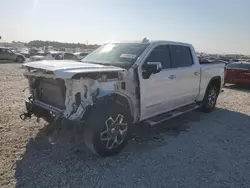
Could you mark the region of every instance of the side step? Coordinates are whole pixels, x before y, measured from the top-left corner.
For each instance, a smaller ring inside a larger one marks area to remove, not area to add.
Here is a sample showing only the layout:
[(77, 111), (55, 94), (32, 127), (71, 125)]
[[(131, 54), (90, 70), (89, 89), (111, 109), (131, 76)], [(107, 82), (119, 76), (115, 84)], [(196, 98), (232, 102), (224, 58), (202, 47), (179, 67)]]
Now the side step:
[(152, 118), (145, 121), (147, 123), (151, 125), (152, 126), (156, 125), (157, 124), (161, 123), (169, 119), (179, 116), (183, 114), (194, 110), (200, 107), (200, 105), (196, 104), (190, 104), (192, 105), (185, 106), (181, 108), (168, 112), (158, 115)]

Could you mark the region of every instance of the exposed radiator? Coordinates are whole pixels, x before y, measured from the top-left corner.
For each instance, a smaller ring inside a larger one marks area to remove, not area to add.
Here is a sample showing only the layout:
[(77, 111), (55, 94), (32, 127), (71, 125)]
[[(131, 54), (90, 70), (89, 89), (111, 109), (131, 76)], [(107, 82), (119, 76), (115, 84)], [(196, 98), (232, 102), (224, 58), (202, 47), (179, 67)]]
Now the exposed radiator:
[(58, 108), (63, 109), (65, 108), (65, 97), (66, 89), (64, 81), (60, 79), (59, 79), (40, 78), (39, 77), (39, 82), (36, 90), (37, 92), (37, 96), (38, 100), (47, 104), (54, 106)]

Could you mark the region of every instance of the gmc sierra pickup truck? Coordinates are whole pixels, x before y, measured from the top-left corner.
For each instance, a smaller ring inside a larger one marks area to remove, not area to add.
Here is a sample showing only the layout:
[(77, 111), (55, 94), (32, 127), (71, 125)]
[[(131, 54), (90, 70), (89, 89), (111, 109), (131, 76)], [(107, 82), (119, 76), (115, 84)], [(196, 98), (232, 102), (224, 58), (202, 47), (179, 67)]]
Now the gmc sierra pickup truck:
[(71, 61), (43, 61), (31, 62), (23, 64), (25, 77), (28, 79), (29, 83), (30, 96), (26, 102), (26, 113), (19, 116), (22, 119), (30, 118), (32, 115), (44, 119), (48, 122), (58, 121), (59, 122), (71, 122), (74, 124), (81, 124), (83, 127), (83, 138), (88, 149), (94, 153), (103, 157), (116, 154), (122, 150), (127, 143), (133, 125), (140, 122), (146, 122), (147, 124), (154, 125), (195, 109), (199, 108), (206, 112), (211, 112), (215, 107), (216, 101), (224, 83), (224, 63), (214, 63), (200, 64), (195, 51), (192, 45), (184, 43), (165, 41), (151, 41), (145, 40), (141, 42), (117, 42), (107, 43), (92, 52), (79, 62)]

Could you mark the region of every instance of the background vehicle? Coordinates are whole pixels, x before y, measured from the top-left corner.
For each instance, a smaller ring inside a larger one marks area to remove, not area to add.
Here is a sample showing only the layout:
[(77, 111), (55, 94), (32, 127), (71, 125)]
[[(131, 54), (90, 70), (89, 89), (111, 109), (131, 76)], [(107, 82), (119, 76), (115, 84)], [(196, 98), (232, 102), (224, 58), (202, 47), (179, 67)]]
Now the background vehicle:
[(214, 60), (213, 63), (221, 63), (225, 64), (225, 67), (228, 63), (228, 62), (224, 60), (218, 59), (219, 60)]
[(49, 122), (63, 119), (75, 123), (81, 124), (84, 128), (83, 137), (88, 148), (94, 153), (101, 156), (106, 156), (113, 155), (119, 152), (123, 149), (127, 142), (134, 123), (145, 122), (153, 126), (154, 125), (195, 109), (200, 108), (205, 112), (211, 112), (214, 108), (219, 94), (224, 83), (224, 63), (210, 63), (200, 64), (197, 57), (193, 46), (189, 44), (165, 41), (154, 41), (150, 42), (146, 40), (146, 42), (130, 43), (109, 43), (100, 47), (82, 59), (83, 63), (71, 61), (59, 61), (53, 62), (53, 67), (51, 61), (33, 62), (23, 64), (26, 69), (25, 75), (29, 80), (31, 96), (26, 104), (27, 113), (21, 115), (22, 120), (34, 114), (38, 117), (42, 117)]
[(199, 58), (199, 63), (201, 64), (214, 63), (222, 63), (226, 65), (227, 63), (228, 65), (228, 62), (223, 60), (217, 59), (219, 60), (214, 60), (203, 58)]
[(30, 55), (28, 50), (21, 50), (20, 53), (24, 56), (26, 57), (24, 58), (30, 58)]
[(43, 50), (35, 48), (30, 48), (29, 51), (30, 56), (41, 55), (41, 54), (45, 54), (45, 52)]
[(234, 84), (250, 84), (250, 62), (235, 62), (228, 64), (225, 68), (225, 83)]
[[(41, 52), (36, 55), (34, 55), (30, 56), (30, 61), (35, 61), (44, 60), (47, 54), (45, 52)], [(55, 57), (57, 54), (57, 52), (55, 53), (48, 54), (50, 55), (55, 58)], [(52, 58), (51, 59), (52, 61)]]
[(78, 52), (74, 53), (75, 57), (76, 55), (78, 59), (81, 60), (82, 59), (90, 53), (88, 52)]
[(50, 52), (46, 54), (32, 56), (30, 57), (30, 61), (34, 61), (47, 60), (78, 60), (77, 56), (76, 56), (72, 53), (62, 52), (52, 51), (54, 52)]
[(0, 60), (9, 61), (14, 61), (20, 63), (24, 62), (25, 61), (25, 57), (21, 54), (20, 53), (16, 53), (9, 49), (8, 48), (0, 47)]
[(78, 60), (77, 56), (72, 53), (64, 52), (60, 54), (62, 54), (62, 59), (65, 60)]
[(29, 58), (30, 57), (29, 50), (27, 49), (17, 49), (15, 50), (11, 50), (15, 53), (18, 53), (23, 55), (25, 58)]

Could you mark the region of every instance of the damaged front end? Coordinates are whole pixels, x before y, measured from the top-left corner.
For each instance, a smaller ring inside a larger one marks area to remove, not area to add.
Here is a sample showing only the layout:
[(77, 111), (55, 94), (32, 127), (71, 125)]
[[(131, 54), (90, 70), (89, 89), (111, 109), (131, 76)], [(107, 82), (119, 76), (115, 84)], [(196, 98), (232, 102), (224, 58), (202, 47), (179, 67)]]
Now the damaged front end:
[(45, 119), (47, 122), (51, 122), (55, 121), (61, 116), (62, 110), (59, 109), (47, 104), (41, 102), (36, 100), (34, 100), (33, 96), (28, 97), (28, 101), (25, 101), (25, 105), (27, 112), (21, 114), (20, 117), (22, 120), (31, 119), (32, 116), (36, 116), (38, 121), (40, 117), (41, 118)]
[(83, 117), (88, 108), (93, 105), (95, 101), (104, 96), (114, 93), (117, 87), (119, 91), (119, 86), (121, 82), (121, 71), (109, 72), (105, 72), (101, 73), (99, 72), (79, 74), (70, 78), (59, 78), (52, 72), (36, 69), (32, 69), (28, 68), (24, 74), (29, 82), (29, 90), (31, 95), (25, 103), (26, 109), (28, 111), (20, 115), (21, 120), (29, 119), (33, 116), (38, 118), (43, 118), (46, 122), (51, 122), (59, 120), (63, 120), (80, 121)]
[(30, 72), (25, 72), (24, 74), (27, 79), (28, 79), (29, 83), (29, 88), (30, 96), (26, 102), (25, 100), (25, 104), (27, 112), (24, 113), (20, 115), (20, 119), (24, 120), (28, 118), (30, 119), (33, 115), (34, 116), (38, 118), (42, 118), (49, 122), (55, 121), (61, 117), (63, 112), (65, 108), (65, 99), (66, 89), (64, 80), (60, 79), (45, 77), (48, 75), (44, 75), (44, 77), (38, 76), (38, 77), (29, 75)]

